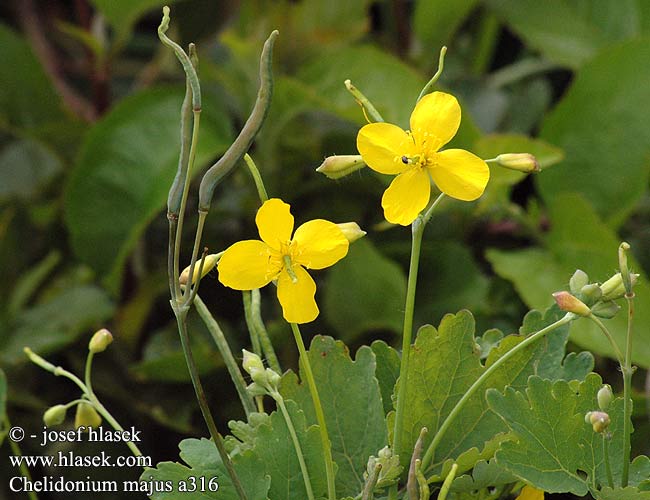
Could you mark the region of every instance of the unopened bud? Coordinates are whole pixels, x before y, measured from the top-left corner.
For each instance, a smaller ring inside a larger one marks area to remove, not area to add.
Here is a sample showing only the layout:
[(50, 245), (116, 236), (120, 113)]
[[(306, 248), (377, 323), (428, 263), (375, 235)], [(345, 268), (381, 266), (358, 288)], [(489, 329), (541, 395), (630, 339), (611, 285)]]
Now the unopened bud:
[(588, 316), (591, 312), (588, 306), (568, 292), (564, 291), (560, 291), (552, 294), (556, 302), (561, 310), (574, 313), (580, 316)]
[(266, 378), (266, 379), (271, 387), (276, 388), (279, 386), (281, 380), (281, 376), (270, 368), (266, 368), (265, 372)]
[[(222, 254), (210, 254), (205, 256), (200, 278), (205, 277), (217, 264)], [(179, 281), (181, 285), (187, 285), (189, 279), (190, 267), (191, 266), (187, 266), (181, 273), (179, 277)], [(196, 283), (197, 279), (199, 275), (199, 270), (201, 266), (201, 262), (200, 259), (195, 263), (193, 275), (192, 284)]]
[(113, 337), (110, 331), (104, 328), (94, 333), (94, 334), (89, 342), (88, 348), (90, 352), (94, 353), (99, 353), (105, 351), (108, 346), (113, 342)]
[(626, 293), (631, 294), (633, 285), (631, 281), (631, 274), (629, 270), (628, 264), (627, 253), (630, 249), (630, 245), (626, 242), (622, 242), (619, 247), (618, 253), (619, 263), (619, 268), (621, 272)]
[(102, 418), (91, 404), (82, 402), (77, 405), (75, 417), (75, 428), (85, 427), (85, 432), (90, 428), (96, 428), (100, 426), (102, 422)]
[(591, 310), (594, 315), (604, 319), (610, 319), (616, 316), (621, 308), (618, 304), (612, 301), (607, 301), (605, 302), (599, 302), (592, 307)]
[(262, 360), (259, 355), (248, 351), (246, 349), (242, 349), (243, 357), (242, 365), (245, 371), (250, 374), (255, 370), (259, 370), (264, 371), (264, 366)]
[[(603, 300), (615, 300), (624, 296), (626, 292), (624, 281), (620, 271), (600, 285)], [(631, 273), (630, 276), (631, 286), (633, 287), (638, 280), (639, 274)]]
[(589, 284), (589, 278), (587, 274), (578, 268), (570, 279), (569, 283), (569, 287), (572, 294), (578, 294), (584, 286)]
[(595, 303), (602, 298), (602, 292), (597, 283), (591, 283), (584, 286), (579, 290), (583, 300), (590, 305)]
[(598, 391), (597, 396), (598, 405), (600, 410), (606, 411), (610, 404), (613, 397), (611, 386), (606, 384)]
[(609, 415), (607, 413), (600, 411), (594, 411), (588, 412), (585, 416), (585, 422), (591, 424), (594, 432), (599, 433), (603, 433), (609, 426), (611, 422)]
[(528, 173), (541, 171), (538, 161), (532, 154), (526, 153), (505, 153), (497, 156), (496, 159), (497, 163), (501, 166), (510, 169)]
[(246, 387), (247, 392), (253, 397), (266, 395), (268, 392), (264, 387), (260, 385), (255, 382), (253, 382)]
[(67, 406), (59, 404), (51, 407), (46, 410), (43, 415), (43, 421), (46, 427), (55, 426), (61, 424), (65, 419), (67, 411)]
[(361, 156), (362, 155), (336, 155), (327, 157), (323, 162), (316, 170), (331, 179), (338, 179), (348, 175), (366, 166)]
[(341, 230), (349, 243), (353, 243), (367, 234), (366, 232), (361, 229), (359, 225), (355, 222), (349, 222), (343, 223), (336, 224)]

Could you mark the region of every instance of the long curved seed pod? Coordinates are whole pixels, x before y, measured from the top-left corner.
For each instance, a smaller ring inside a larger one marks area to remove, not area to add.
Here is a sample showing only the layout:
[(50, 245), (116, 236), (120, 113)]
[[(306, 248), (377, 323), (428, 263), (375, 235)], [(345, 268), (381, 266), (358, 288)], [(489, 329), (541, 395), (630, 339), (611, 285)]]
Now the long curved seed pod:
[(263, 48), (260, 63), (260, 86), (256, 102), (252, 111), (241, 132), (230, 147), (218, 162), (211, 167), (204, 175), (201, 182), (199, 192), (199, 212), (208, 212), (210, 207), (215, 187), (223, 177), (229, 173), (248, 151), (255, 137), (259, 131), (267, 115), (270, 106), (273, 89), (272, 60), (273, 47), (279, 31), (274, 30), (266, 41)]

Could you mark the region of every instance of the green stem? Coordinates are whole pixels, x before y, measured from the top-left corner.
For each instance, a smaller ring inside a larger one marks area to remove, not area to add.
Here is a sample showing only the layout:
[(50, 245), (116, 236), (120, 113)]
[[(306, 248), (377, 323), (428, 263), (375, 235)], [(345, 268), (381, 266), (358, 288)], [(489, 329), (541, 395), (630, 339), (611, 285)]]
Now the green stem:
[(306, 489), (308, 500), (315, 500), (308, 471), (297, 435), (294, 426), (284, 403), (284, 398), (276, 391), (270, 392), (270, 394), (278, 405), (283, 415), (289, 431), (299, 463), (303, 478), (304, 484)]
[[(244, 292), (244, 298), (245, 312), (247, 324), (255, 330), (255, 335), (258, 339), (260, 343), (261, 349), (270, 368), (277, 373), (282, 373), (281, 367), (269, 336), (261, 316), (261, 295), (259, 289), (255, 289), (248, 292)], [(251, 302), (247, 305), (248, 299)], [(246, 294), (250, 294), (248, 298)]]
[[(427, 210), (416, 218), (412, 225), (412, 240), (406, 298), (402, 340), (402, 353), (400, 365), (400, 376), (397, 382), (397, 399), (393, 437), (393, 447), (394, 453), (399, 455), (401, 451), (402, 424), (405, 407), (407, 380), (406, 379), (409, 369), (415, 299), (415, 294), (417, 286), (417, 279), (422, 239), (425, 227), (432, 215), (434, 210), (445, 196), (441, 193)], [(393, 500), (397, 498), (397, 483), (389, 491), (389, 499)]]
[(84, 379), (86, 387), (88, 392), (93, 393), (92, 385), (91, 374), (92, 367), (92, 363), (94, 356), (94, 352), (89, 351), (87, 356), (85, 368), (85, 374)]
[[(95, 394), (90, 383), (91, 374), (90, 371), (93, 355), (90, 351), (87, 359), (85, 372), (86, 384), (75, 375), (60, 366), (56, 366), (49, 362), (26, 347), (23, 351), (33, 363), (56, 376), (63, 376), (67, 378), (77, 385), (87, 399), (110, 425), (116, 430), (121, 431), (125, 430), (101, 403)], [(135, 444), (131, 442), (126, 443), (135, 456), (141, 456), (142, 453)]]
[(603, 435), (603, 446), (604, 458), (608, 483), (609, 488), (614, 488), (613, 477), (610, 463), (609, 448), (609, 437), (606, 432)]
[(327, 479), (328, 495), (328, 500), (336, 500), (334, 473), (334, 467), (331, 450), (331, 445), (328, 433), (323, 410), (308, 356), (301, 335), (298, 325), (295, 323), (290, 323), (291, 328), (299, 351), (299, 357), (310, 392), (312, 399), (319, 428), (323, 449)]
[(194, 301), (195, 306), (197, 311), (207, 328), (221, 354), (230, 376), (235, 386), (241, 402), (247, 417), (256, 410), (253, 399), (246, 389), (246, 384), (238, 365), (233, 355), (226, 338), (218, 323), (214, 318), (200, 296), (196, 295)]
[(621, 352), (612, 335), (602, 321), (598, 318), (592, 314), (586, 317), (590, 319), (596, 324), (606, 337), (610, 343), (613, 349), (618, 362), (623, 371), (625, 365), (625, 361)]
[(424, 96), (430, 92), (438, 80), (442, 73), (444, 69), (444, 61), (447, 50), (447, 46), (443, 46), (440, 51), (438, 67), (437, 71), (429, 81), (424, 87), (418, 97), (416, 102), (421, 100)]
[(199, 406), (211, 436), (217, 448), (218, 452), (238, 495), (241, 500), (246, 500), (247, 498), (241, 483), (230, 458), (225, 448), (223, 439), (218, 430), (208, 404), (193, 356), (189, 340), (186, 320), (189, 306), (181, 308), (175, 307), (174, 311), (176, 316), (183, 351)]
[(574, 320), (578, 317), (572, 313), (567, 313), (565, 316), (553, 323), (529, 336), (504, 354), (484, 371), (482, 374), (463, 395), (451, 411), (437, 431), (425, 454), (423, 461), (423, 470), (426, 470), (432, 462), (436, 449), (456, 418), (460, 413), (465, 405), (474, 395), (489, 377), (502, 365), (519, 352), (556, 329)]
[(634, 313), (634, 293), (630, 292), (625, 295), (628, 306), (627, 336), (626, 341), (625, 364), (622, 368), (624, 388), (624, 411), (623, 434), (624, 441), (623, 452), (623, 464), (621, 485), (624, 489), (628, 484), (631, 449), (631, 438), (632, 426), (631, 419), (633, 410), (631, 393), (632, 385), (632, 376), (634, 372), (632, 365), (632, 329)]
[(254, 180), (259, 197), (262, 203), (263, 203), (269, 199), (264, 183), (258, 168), (250, 155), (247, 152), (244, 156), (245, 163), (246, 163), (251, 174)]
[(346, 88), (353, 96), (358, 103), (362, 108), (364, 115), (369, 122), (384, 122), (384, 119), (374, 106), (369, 100), (358, 88), (353, 85), (349, 79), (345, 80), (344, 84)]
[(362, 500), (374, 500), (374, 490), (379, 479), (379, 477), (382, 467), (381, 463), (377, 463), (367, 479), (362, 492), (359, 496), (354, 499), (359, 498)]
[(499, 22), (495, 15), (490, 13), (485, 13), (481, 18), (479, 30), (475, 46), (477, 47), (475, 55), (473, 59), (472, 67), (472, 71), (476, 76), (483, 75), (489, 67), (497, 41), (500, 27)]
[[(32, 480), (30, 471), (23, 459), (20, 462), (19, 468), (21, 475), (30, 481)], [(10, 447), (14, 456), (22, 456), (22, 452), (18, 444), (11, 439), (9, 441)], [(38, 496), (33, 491), (29, 490), (27, 493), (28, 498), (31, 500), (38, 500)], [(8, 415), (5, 418), (5, 422), (7, 429), (12, 427)]]

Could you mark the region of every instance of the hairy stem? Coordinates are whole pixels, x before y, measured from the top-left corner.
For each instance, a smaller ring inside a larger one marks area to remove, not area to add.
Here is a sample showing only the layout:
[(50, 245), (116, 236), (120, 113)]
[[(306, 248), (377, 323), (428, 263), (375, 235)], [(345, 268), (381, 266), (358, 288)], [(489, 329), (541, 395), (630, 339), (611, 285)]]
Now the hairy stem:
[(327, 428), (320, 398), (318, 392), (308, 356), (303, 342), (299, 328), (296, 323), (290, 323), (299, 352), (299, 357), (310, 392), (312, 399), (318, 424), (323, 448), (325, 465), (327, 478), (328, 496), (328, 500), (336, 500), (334, 473), (334, 467), (331, 450), (331, 445)]
[(532, 334), (508, 351), (483, 372), (482, 374), (463, 395), (451, 411), (437, 431), (425, 454), (422, 464), (424, 470), (426, 470), (432, 462), (437, 447), (465, 405), (492, 374), (502, 365), (519, 352), (558, 328), (573, 321), (577, 316), (572, 313), (567, 313), (565, 316), (548, 326)]
[(253, 399), (246, 389), (246, 384), (238, 365), (235, 359), (225, 336), (218, 323), (212, 315), (206, 305), (197, 294), (194, 301), (196, 309), (207, 328), (217, 347), (223, 359), (230, 376), (235, 386), (241, 402), (247, 417), (256, 410)]

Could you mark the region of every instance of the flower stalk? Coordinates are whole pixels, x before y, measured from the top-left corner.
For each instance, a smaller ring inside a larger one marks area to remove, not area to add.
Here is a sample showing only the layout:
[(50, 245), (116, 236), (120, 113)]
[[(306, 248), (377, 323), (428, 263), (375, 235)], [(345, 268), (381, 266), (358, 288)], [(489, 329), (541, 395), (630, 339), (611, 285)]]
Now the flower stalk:
[(422, 466), (425, 471), (431, 465), (437, 447), (465, 405), (491, 375), (502, 365), (517, 353), (545, 336), (558, 328), (567, 324), (578, 317), (572, 313), (567, 313), (566, 315), (550, 325), (532, 334), (508, 351), (483, 372), (481, 376), (473, 383), (456, 404), (437, 431), (424, 456)]
[(311, 366), (299, 328), (296, 323), (290, 323), (294, 338), (299, 351), (299, 357), (312, 399), (319, 428), (323, 450), (327, 480), (328, 496), (328, 500), (336, 500), (334, 473), (334, 466), (331, 449), (331, 445), (320, 398), (318, 392)]

